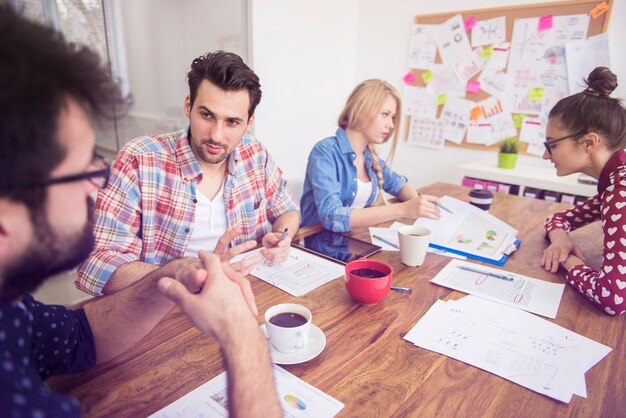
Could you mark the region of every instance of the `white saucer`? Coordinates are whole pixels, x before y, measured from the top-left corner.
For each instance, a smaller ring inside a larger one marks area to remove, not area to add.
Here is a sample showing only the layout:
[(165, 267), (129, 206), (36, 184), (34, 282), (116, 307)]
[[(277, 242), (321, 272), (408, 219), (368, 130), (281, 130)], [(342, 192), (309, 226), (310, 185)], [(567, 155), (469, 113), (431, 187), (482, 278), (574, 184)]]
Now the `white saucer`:
[[(309, 342), (304, 348), (294, 353), (288, 354), (277, 351), (271, 343), (269, 343), (272, 361), (277, 364), (289, 365), (302, 363), (310, 360), (318, 356), (323, 350), (326, 344), (326, 339), (322, 330), (311, 323), (311, 328), (309, 334)], [(267, 333), (265, 325), (264, 323), (260, 328), (264, 335), (267, 337)]]

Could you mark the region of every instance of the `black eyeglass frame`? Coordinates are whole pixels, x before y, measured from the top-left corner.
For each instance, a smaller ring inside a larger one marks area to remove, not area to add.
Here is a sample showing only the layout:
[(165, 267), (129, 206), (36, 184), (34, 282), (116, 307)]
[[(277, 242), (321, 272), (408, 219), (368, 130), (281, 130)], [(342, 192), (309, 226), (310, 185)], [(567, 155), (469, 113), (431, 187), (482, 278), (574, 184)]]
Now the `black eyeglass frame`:
[(588, 132), (585, 130), (584, 130), (579, 131), (579, 132), (549, 141), (544, 141), (543, 144), (545, 148), (549, 155), (552, 155), (552, 146), (557, 143), (571, 138), (576, 138), (586, 134)]
[[(100, 188), (104, 187), (108, 179), (110, 172), (110, 165), (104, 157), (98, 154), (94, 154), (94, 161), (97, 161), (105, 167), (99, 170), (98, 170), (81, 173), (53, 178), (49, 178), (39, 182), (26, 186), (27, 189), (46, 187), (50, 185), (77, 181), (88, 180), (97, 187)], [(105, 179), (100, 182), (96, 182), (92, 180), (99, 177)]]

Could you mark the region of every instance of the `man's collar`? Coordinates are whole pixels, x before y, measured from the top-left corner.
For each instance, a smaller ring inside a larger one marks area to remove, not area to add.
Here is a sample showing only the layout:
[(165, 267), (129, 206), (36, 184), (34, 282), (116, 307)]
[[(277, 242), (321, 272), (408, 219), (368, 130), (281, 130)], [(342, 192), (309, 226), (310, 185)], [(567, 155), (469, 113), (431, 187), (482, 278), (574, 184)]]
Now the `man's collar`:
[(190, 135), (189, 134), (189, 129), (177, 131), (177, 135), (175, 151), (175, 158), (178, 164), (183, 181), (188, 182), (197, 178), (200, 182), (202, 179), (202, 170), (197, 160), (189, 142)]

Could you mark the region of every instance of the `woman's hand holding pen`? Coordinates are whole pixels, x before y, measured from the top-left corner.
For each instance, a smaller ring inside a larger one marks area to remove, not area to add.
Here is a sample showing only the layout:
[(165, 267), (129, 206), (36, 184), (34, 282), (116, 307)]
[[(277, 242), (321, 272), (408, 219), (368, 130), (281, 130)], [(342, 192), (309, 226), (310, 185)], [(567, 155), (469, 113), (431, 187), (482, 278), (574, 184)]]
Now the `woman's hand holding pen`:
[(286, 227), (282, 232), (270, 232), (264, 235), (262, 240), (262, 244), (264, 248), (261, 253), (267, 260), (273, 263), (279, 263), (287, 260), (288, 255), (291, 242), (291, 237), (287, 234), (288, 230)]
[(403, 205), (403, 216), (409, 218), (417, 218), (424, 217), (434, 219), (439, 219), (441, 215), (438, 205), (439, 201), (439, 197), (428, 195), (421, 195), (417, 197), (401, 203), (399, 204)]

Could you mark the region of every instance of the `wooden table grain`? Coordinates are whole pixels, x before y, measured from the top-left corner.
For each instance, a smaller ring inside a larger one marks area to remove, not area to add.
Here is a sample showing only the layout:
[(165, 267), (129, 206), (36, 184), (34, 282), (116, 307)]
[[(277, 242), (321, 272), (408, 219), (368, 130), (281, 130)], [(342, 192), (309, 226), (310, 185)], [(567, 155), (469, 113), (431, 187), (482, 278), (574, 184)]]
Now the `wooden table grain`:
[[(254, 277), (250, 277), (259, 309), (259, 324), (265, 311), (274, 304), (292, 302), (306, 305), (313, 312), (313, 321), (326, 334), (327, 346), (317, 358), (302, 364), (282, 367), (344, 403), (340, 417), (432, 417), (605, 417), (624, 416), (626, 409), (626, 390), (622, 384), (626, 375), (626, 354), (624, 336), (624, 317), (610, 317), (598, 310), (568, 285), (565, 290), (555, 323), (609, 346), (614, 350), (586, 374), (588, 398), (574, 396), (569, 405), (556, 401), (474, 367), (436, 353), (416, 347), (401, 338), (416, 323), (437, 299), (460, 299), (462, 293), (429, 283), (430, 279), (448, 263), (450, 258), (428, 253), (424, 266), (413, 268), (401, 265), (398, 252), (381, 252), (371, 257), (391, 264), (394, 269), (394, 284), (413, 288), (410, 294), (392, 292), (376, 306), (361, 306), (351, 300), (341, 279), (335, 280), (301, 297), (296, 298)], [(51, 388), (78, 398), (86, 417), (143, 417), (161, 409), (223, 371), (219, 346), (194, 328), (178, 308), (174, 308), (139, 344), (118, 358), (80, 374), (52, 378), (47, 381)], [(507, 195), (496, 194), (490, 212), (518, 229), (522, 246), (507, 262), (502, 269), (553, 282), (563, 282), (563, 272), (553, 275), (538, 266), (545, 244), (542, 225), (549, 214), (567, 206), (559, 204)], [(592, 265), (600, 262), (602, 231), (595, 223), (573, 233)], [(422, 193), (451, 196), (466, 200), (469, 188), (443, 183), (438, 183), (419, 189)], [(367, 229), (349, 234), (370, 241)], [(311, 233), (315, 228), (307, 228), (301, 234)]]

